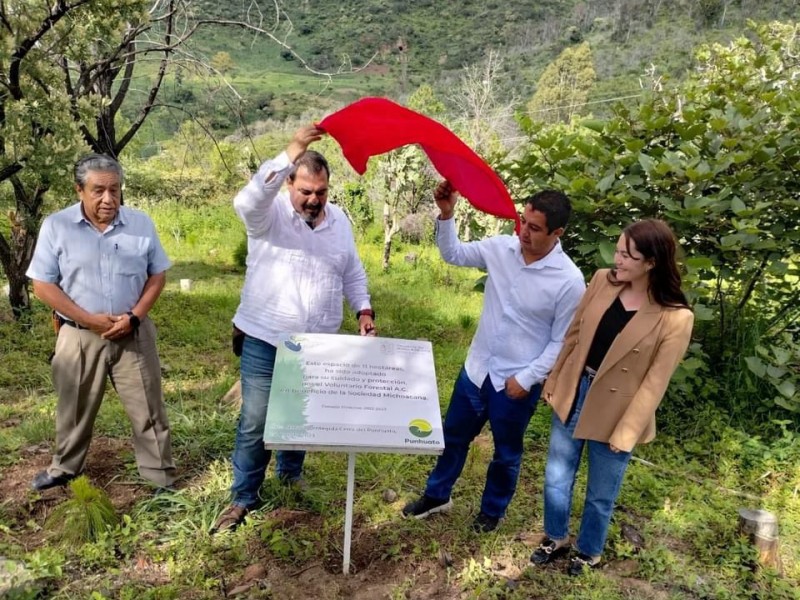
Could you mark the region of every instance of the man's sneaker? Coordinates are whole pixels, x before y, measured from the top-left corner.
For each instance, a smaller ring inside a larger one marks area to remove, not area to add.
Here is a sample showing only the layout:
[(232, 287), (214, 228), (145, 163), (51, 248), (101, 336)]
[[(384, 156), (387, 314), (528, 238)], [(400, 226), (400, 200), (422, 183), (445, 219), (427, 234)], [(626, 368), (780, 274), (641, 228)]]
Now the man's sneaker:
[(564, 539), (560, 543), (548, 537), (545, 537), (542, 541), (539, 546), (532, 554), (530, 558), (531, 562), (537, 565), (543, 565), (548, 564), (560, 557), (568, 553), (569, 547), (568, 539)]
[(477, 533), (488, 533), (496, 529), (500, 520), (499, 518), (492, 517), (482, 512), (480, 512), (473, 522), (472, 527), (473, 531)]
[(594, 569), (600, 567), (600, 557), (594, 557), (581, 553), (579, 553), (570, 559), (570, 562), (567, 571), (570, 576), (577, 576), (583, 574), (588, 569)]
[(422, 519), (427, 517), (432, 514), (449, 512), (453, 506), (452, 500), (448, 498), (446, 501), (435, 500), (425, 495), (416, 500), (407, 504), (402, 510), (402, 514), (404, 518), (409, 518)]
[(224, 531), (233, 531), (242, 523), (249, 512), (247, 508), (232, 504), (225, 509), (218, 518), (215, 524), (209, 532), (212, 535)]

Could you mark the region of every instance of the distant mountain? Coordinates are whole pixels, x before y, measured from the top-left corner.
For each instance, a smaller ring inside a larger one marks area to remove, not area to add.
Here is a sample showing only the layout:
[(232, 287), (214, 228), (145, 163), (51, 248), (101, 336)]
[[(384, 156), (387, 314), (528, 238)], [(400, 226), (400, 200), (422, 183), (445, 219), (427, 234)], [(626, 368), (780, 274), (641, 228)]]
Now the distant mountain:
[[(214, 129), (230, 130), (240, 122), (301, 113), (309, 107), (333, 105), (371, 93), (399, 97), (425, 83), (432, 84), (437, 92), (445, 96), (465, 66), (481, 61), (489, 49), (498, 50), (503, 58), (508, 91), (523, 102), (530, 98), (545, 67), (570, 45), (589, 42), (598, 79), (589, 97), (595, 112), (602, 112), (605, 100), (637, 92), (646, 69), (678, 78), (691, 65), (692, 53), (704, 41), (728, 41), (745, 30), (746, 20), (796, 20), (800, 0), (420, 0), (298, 0), (281, 4), (288, 18), (273, 31), (314, 69), (333, 72), (346, 65), (360, 66), (372, 58), (370, 66), (359, 74), (336, 78), (330, 86), (304, 69), (294, 54), (262, 36), (234, 28), (207, 30), (194, 38), (195, 51), (209, 59), (228, 54), (232, 68), (226, 75), (248, 101), (241, 115), (232, 115), (229, 104), (198, 89), (188, 77), (173, 90), (172, 102), (187, 104), (205, 102), (200, 113), (208, 116)], [(263, 13), (256, 13), (252, 0), (194, 0), (197, 16), (241, 19), (248, 15), (251, 22), (260, 16), (263, 29), (271, 29), (276, 22), (273, 3), (259, 0)]]

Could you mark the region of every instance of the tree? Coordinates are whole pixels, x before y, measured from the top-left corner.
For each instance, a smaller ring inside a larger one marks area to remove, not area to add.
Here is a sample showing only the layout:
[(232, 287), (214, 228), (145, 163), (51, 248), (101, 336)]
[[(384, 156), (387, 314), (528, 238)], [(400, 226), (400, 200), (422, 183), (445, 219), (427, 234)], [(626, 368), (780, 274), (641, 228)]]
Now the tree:
[[(516, 101), (511, 83), (504, 68), (504, 60), (497, 50), (491, 50), (482, 62), (464, 68), (450, 100), (455, 107), (455, 129), (468, 145), (487, 162), (495, 163), (508, 152), (508, 140), (516, 138), (519, 134), (519, 128), (514, 117)], [(473, 236), (473, 232), (497, 234), (502, 226), (504, 221), (475, 210), (468, 202), (460, 202), (455, 206), (460, 238), (468, 242)]]
[(527, 108), (533, 118), (546, 122), (569, 122), (572, 117), (580, 113), (580, 109), (586, 102), (596, 79), (591, 50), (588, 43), (583, 43), (577, 46), (566, 48), (555, 61), (546, 67), (537, 84), (536, 91)]
[(392, 243), (394, 237), (399, 232), (403, 217), (419, 212), (422, 202), (431, 195), (435, 180), (434, 172), (426, 156), (416, 146), (406, 146), (381, 157), (376, 174), (379, 184), (377, 189), (383, 200), (383, 219), (384, 237), (382, 267), (385, 272), (389, 269)]
[[(0, 233), (0, 262), (9, 282), (9, 298), (15, 317), (19, 318), (29, 305), (27, 280), (24, 274), (31, 259), (41, 218), (44, 195), (57, 182), (69, 181), (69, 165), (82, 146), (77, 123), (70, 117), (71, 111), (69, 100), (63, 93), (54, 92), (60, 85), (59, 56), (69, 48), (68, 37), (77, 24), (89, 22), (90, 8), (87, 0), (59, 1), (52, 4), (20, 2), (8, 7), (6, 3), (0, 4), (0, 24), (4, 41), (0, 48), (0, 187), (1, 198), (15, 207), (8, 213), (10, 224), (8, 237)], [(114, 2), (96, 2), (96, 10), (110, 14), (114, 9)], [(103, 21), (94, 23), (96, 28), (104, 28)]]
[[(56, 185), (68, 190), (70, 167), (79, 153), (88, 149), (118, 157), (135, 136), (152, 111), (167, 104), (158, 101), (165, 75), (180, 50), (185, 58), (184, 45), (201, 26), (213, 25), (239, 28), (256, 35), (262, 35), (297, 56), (285, 38), (276, 34), (287, 18), (276, 0), (269, 0), (276, 15), (271, 29), (263, 28), (264, 15), (257, 1), (250, 4), (244, 21), (197, 18), (191, 0), (55, 0), (52, 4), (14, 0), (0, 3), (0, 28), (3, 32), (3, 42), (0, 46), (0, 201), (15, 205), (10, 214), (10, 236), (0, 235), (0, 262), (9, 281), (9, 299), (17, 319), (30, 307), (26, 276), (42, 217), (45, 194)], [(134, 99), (131, 95), (136, 70), (156, 57), (156, 73), (149, 72), (142, 80), (147, 93)], [(131, 120), (120, 118), (123, 105), (136, 114)], [(332, 76), (314, 71), (298, 56), (303, 67), (322, 75)]]
[(235, 65), (229, 53), (222, 51), (216, 53), (211, 60), (211, 66), (220, 73), (224, 75), (228, 73), (234, 69)]
[(691, 381), (693, 370), (705, 369), (704, 393), (719, 400), (732, 413), (752, 419), (752, 399), (766, 395), (763, 411), (775, 405), (791, 410), (800, 410), (800, 344), (796, 335), (800, 321), (800, 264), (800, 109), (800, 24), (757, 25), (750, 23), (752, 39), (741, 38), (726, 46), (715, 44), (702, 47), (696, 52), (697, 68), (682, 85), (645, 95), (636, 107), (616, 106), (612, 119), (586, 121), (576, 126), (538, 124), (527, 118), (525, 127), (530, 140), (525, 156), (507, 167), (518, 190), (556, 183), (571, 195), (576, 213), (565, 240), (586, 269), (611, 262), (614, 239), (629, 220), (645, 217), (666, 218), (676, 231), (686, 251), (687, 285), (697, 317), (696, 337), (701, 341), (681, 370), (683, 383)]

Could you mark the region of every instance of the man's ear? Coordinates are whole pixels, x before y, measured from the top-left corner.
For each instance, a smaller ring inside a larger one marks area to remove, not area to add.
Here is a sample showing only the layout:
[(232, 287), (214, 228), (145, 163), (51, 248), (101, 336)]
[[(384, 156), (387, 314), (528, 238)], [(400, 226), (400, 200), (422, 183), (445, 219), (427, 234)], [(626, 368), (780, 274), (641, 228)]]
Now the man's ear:
[(561, 227), (557, 228), (551, 232), (551, 235), (553, 235), (560, 238), (563, 233), (564, 233), (565, 229), (564, 227)]

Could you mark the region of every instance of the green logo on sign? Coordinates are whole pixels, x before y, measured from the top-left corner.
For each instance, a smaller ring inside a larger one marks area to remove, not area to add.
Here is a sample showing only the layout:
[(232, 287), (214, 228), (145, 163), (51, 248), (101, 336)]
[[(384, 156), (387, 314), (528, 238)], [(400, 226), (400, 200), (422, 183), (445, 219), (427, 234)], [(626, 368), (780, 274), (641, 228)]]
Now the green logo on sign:
[(409, 430), (411, 434), (417, 437), (422, 438), (428, 437), (432, 432), (432, 427), (430, 423), (423, 419), (413, 419), (409, 424)]

